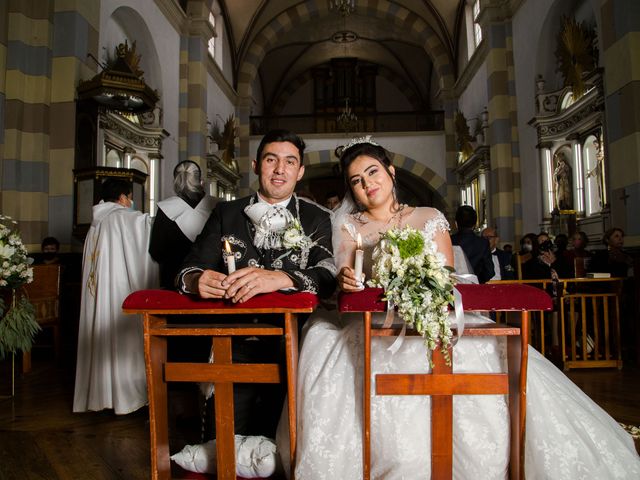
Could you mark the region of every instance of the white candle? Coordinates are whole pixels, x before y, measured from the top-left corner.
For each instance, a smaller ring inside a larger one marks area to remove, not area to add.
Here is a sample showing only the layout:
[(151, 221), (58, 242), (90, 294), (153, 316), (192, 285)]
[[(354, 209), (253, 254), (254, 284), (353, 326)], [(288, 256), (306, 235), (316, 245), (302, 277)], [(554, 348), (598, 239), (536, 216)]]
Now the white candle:
[(355, 263), (354, 267), (356, 280), (359, 282), (362, 282), (363, 271), (363, 260), (364, 252), (361, 247), (362, 247), (361, 236), (359, 232), (357, 238), (357, 242), (355, 254)]
[(223, 253), (224, 257), (226, 261), (227, 265), (228, 274), (234, 273), (236, 269), (235, 262), (235, 258), (234, 253), (233, 253), (227, 240), (225, 239), (224, 244), (225, 242), (225, 250)]

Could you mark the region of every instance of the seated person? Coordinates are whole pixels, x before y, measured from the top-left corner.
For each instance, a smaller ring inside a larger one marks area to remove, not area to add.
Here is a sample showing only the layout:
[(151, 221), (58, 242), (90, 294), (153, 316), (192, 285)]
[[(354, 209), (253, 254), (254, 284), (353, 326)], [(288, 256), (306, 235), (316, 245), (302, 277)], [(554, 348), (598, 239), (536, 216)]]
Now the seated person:
[(519, 279), (524, 278), (522, 270), (525, 263), (529, 261), (534, 256), (534, 252), (537, 257), (537, 248), (538, 244), (537, 239), (537, 235), (533, 233), (528, 233), (520, 239), (520, 249), (512, 258), (513, 267)]
[(477, 221), (477, 215), (473, 207), (467, 205), (463, 205), (458, 208), (455, 219), (458, 230), (455, 234), (451, 235), (451, 241), (454, 246), (459, 245), (464, 252), (472, 268), (480, 283), (485, 283), (491, 279), (495, 273), (490, 248), (489, 241), (485, 238), (478, 236), (473, 230)]
[(589, 271), (594, 272), (604, 272), (609, 273), (614, 277), (628, 277), (633, 266), (633, 258), (623, 250), (625, 233), (622, 229), (615, 227), (606, 231), (603, 237), (603, 244), (607, 247), (606, 250), (600, 250), (594, 253), (593, 257), (590, 263)]
[[(331, 235), (331, 218), (328, 210), (294, 193), (297, 183), (304, 175), (304, 141), (293, 133), (283, 130), (274, 130), (265, 135), (258, 147), (256, 159), (252, 163), (253, 171), (258, 175), (259, 189), (255, 194), (229, 202), (218, 203), (184, 261), (178, 284), (183, 293), (197, 294), (201, 298), (226, 299), (235, 303), (242, 303), (259, 294), (281, 291), (309, 292), (325, 298), (330, 296), (336, 287)], [(284, 394), (279, 385), (238, 384), (234, 388), (236, 434), (273, 437)], [(237, 339), (233, 344), (233, 361), (241, 363), (271, 363), (278, 355), (279, 346), (268, 340)], [(235, 272), (229, 266), (229, 259), (222, 249), (224, 244), (228, 244), (234, 253)]]
[(42, 258), (42, 264), (55, 264), (60, 263), (59, 253), (60, 243), (55, 237), (50, 236), (45, 238), (44, 238), (41, 244)]
[(522, 264), (522, 275), (523, 279), (550, 279), (555, 277), (560, 278), (571, 278), (573, 275), (573, 268), (564, 257), (557, 255), (552, 241), (548, 237), (543, 242), (537, 245), (537, 249), (533, 250), (531, 259)]
[(491, 227), (487, 227), (482, 231), (481, 235), (489, 241), (495, 274), (490, 280), (511, 280), (515, 278), (515, 271), (511, 263), (512, 259), (512, 255), (510, 253), (498, 248), (499, 237), (495, 228)]
[(572, 235), (570, 243), (572, 247), (566, 251), (569, 263), (574, 266), (574, 272), (576, 277), (584, 277), (587, 269), (589, 268), (589, 263), (593, 253), (585, 249), (588, 245), (589, 241), (586, 233), (582, 231), (578, 231)]

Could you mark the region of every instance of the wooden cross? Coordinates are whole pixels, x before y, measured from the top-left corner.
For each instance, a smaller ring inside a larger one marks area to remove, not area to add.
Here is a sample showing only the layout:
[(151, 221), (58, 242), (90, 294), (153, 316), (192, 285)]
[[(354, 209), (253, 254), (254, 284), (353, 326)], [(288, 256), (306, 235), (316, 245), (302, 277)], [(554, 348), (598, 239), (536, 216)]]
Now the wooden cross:
[[(451, 365), (447, 365), (443, 353), (438, 347), (432, 351), (433, 368), (431, 374), (376, 374), (376, 395), (431, 395), (431, 433), (432, 465), (431, 478), (442, 479), (451, 479), (453, 471), (453, 396), (486, 394), (499, 395), (510, 394), (509, 406), (513, 416), (518, 416), (520, 400), (515, 392), (510, 392), (509, 383), (520, 374), (520, 363), (509, 365), (510, 373), (478, 373), (454, 374)], [(509, 325), (483, 324), (473, 324), (465, 326), (464, 336), (508, 336), (509, 358), (520, 359), (520, 329)], [(518, 455), (511, 455), (511, 478), (521, 478), (520, 470), (523, 466)], [(520, 428), (512, 432), (512, 454), (519, 450)], [(452, 357), (451, 348), (448, 354)]]
[(623, 188), (622, 195), (620, 198), (622, 200), (623, 200), (625, 207), (627, 204), (627, 200), (630, 196), (630, 195), (626, 193), (626, 188)]

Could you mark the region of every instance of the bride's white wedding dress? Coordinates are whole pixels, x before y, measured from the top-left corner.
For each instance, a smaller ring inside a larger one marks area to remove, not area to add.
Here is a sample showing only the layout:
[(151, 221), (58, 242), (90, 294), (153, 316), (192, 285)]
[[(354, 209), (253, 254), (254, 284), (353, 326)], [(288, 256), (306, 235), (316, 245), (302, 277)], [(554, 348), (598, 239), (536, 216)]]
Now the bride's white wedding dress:
[[(362, 404), (363, 334), (361, 314), (338, 315), (335, 311), (317, 310), (305, 326), (298, 372), (298, 432), (296, 478), (302, 480), (354, 480), (362, 478), (362, 437), (361, 416)], [(640, 478), (640, 462), (631, 437), (604, 411), (589, 398), (560, 371), (531, 347), (529, 353), (525, 467), (527, 479), (597, 479)], [(430, 398), (423, 396), (373, 396), (371, 406), (372, 478), (378, 480), (431, 478)], [(503, 479), (508, 476), (509, 432), (507, 398), (503, 395), (454, 396), (453, 456), (454, 479)], [(454, 372), (503, 372), (506, 364), (506, 346), (501, 340), (463, 337), (453, 349)], [(407, 337), (396, 354), (387, 349), (395, 339), (376, 337), (372, 343), (373, 373), (398, 372), (430, 372), (422, 338)], [(378, 232), (393, 226), (411, 226), (424, 229), (431, 235), (448, 229), (448, 224), (442, 213), (430, 208), (418, 208), (397, 217), (392, 226), (359, 221), (358, 217), (349, 216), (347, 222), (362, 235), (365, 245), (365, 272), (370, 272), (372, 248), (378, 238)], [(337, 267), (353, 264), (354, 239), (341, 224), (334, 227), (334, 241)], [(281, 425), (278, 434), (279, 451), (288, 451), (285, 425)], [(467, 313), (466, 322), (492, 322), (488, 318)], [(288, 459), (283, 457), (286, 473)]]

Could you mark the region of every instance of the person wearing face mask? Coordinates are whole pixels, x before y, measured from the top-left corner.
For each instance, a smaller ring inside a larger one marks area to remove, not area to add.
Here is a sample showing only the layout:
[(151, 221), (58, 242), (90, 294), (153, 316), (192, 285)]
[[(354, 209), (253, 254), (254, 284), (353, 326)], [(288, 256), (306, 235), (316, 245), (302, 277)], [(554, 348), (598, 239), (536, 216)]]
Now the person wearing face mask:
[(58, 255), (59, 251), (60, 244), (58, 240), (54, 237), (47, 237), (43, 239), (41, 244), (42, 258), (42, 263), (46, 265), (52, 264), (56, 264), (60, 263), (60, 259)]
[(157, 265), (147, 253), (152, 223), (149, 215), (133, 210), (132, 190), (131, 183), (124, 180), (109, 178), (101, 186), (101, 201), (93, 207), (93, 219), (84, 244), (82, 275), (82, 289), (78, 339), (77, 362), (73, 408), (73, 412), (97, 411), (112, 408), (116, 414), (127, 414), (147, 405), (147, 396), (143, 344), (142, 321), (122, 313), (121, 305), (128, 294), (134, 291), (157, 287), (159, 275)]
[(519, 279), (525, 278), (523, 271), (526, 263), (528, 262), (537, 255), (537, 235), (533, 233), (529, 233), (520, 238), (520, 249), (516, 254), (512, 256), (512, 265)]

